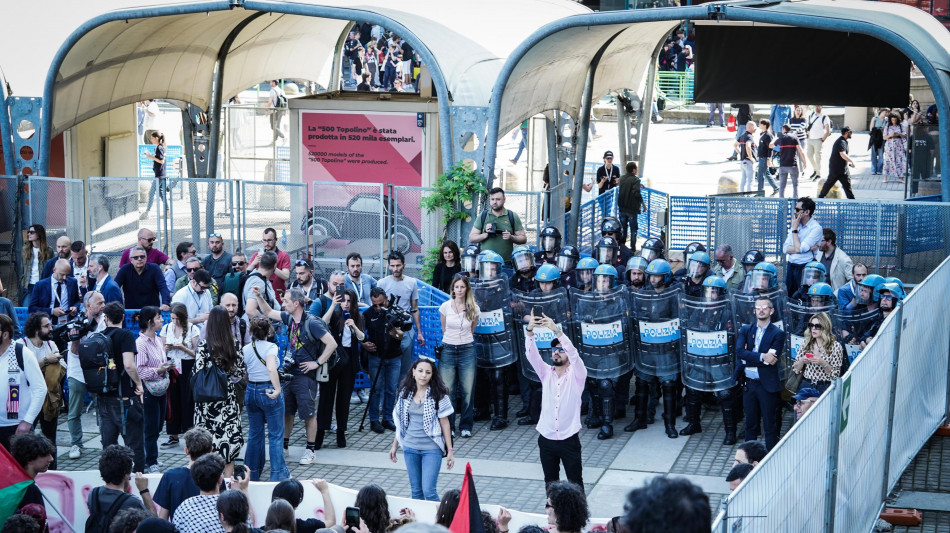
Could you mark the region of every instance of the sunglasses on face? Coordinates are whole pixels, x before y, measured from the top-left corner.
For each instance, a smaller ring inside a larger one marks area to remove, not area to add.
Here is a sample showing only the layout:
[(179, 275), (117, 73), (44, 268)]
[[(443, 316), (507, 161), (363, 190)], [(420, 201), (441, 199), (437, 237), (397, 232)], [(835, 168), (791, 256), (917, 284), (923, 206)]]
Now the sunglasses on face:
[(30, 229), (26, 232), (29, 234), (34, 234), (37, 232), (33, 229)]
[(823, 330), (823, 325), (819, 323), (813, 323), (808, 325), (813, 329)]
[(152, 237), (150, 238), (144, 239), (145, 241), (149, 243), (153, 243), (156, 239), (156, 237)]
[(232, 261), (231, 265), (234, 266), (242, 266), (246, 264), (246, 262), (244, 261)]
[(200, 267), (194, 267), (192, 268), (186, 268), (186, 271), (189, 272), (195, 272), (201, 269)]
[(135, 256), (129, 258), (132, 260), (143, 260), (147, 257), (143, 255), (141, 256)]

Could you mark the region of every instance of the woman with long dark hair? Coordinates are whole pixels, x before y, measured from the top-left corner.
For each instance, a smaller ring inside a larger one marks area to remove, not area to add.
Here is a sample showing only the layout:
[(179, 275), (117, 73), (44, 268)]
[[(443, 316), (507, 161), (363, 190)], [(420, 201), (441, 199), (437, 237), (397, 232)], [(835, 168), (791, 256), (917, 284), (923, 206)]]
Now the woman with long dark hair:
[(212, 366), (218, 366), (229, 378), (227, 382), (227, 399), (220, 401), (195, 403), (195, 426), (204, 428), (212, 434), (215, 449), (223, 458), (226, 463), (224, 477), (231, 477), (235, 460), (239, 454), (244, 442), (241, 426), (241, 417), (235, 391), (235, 382), (243, 378), (246, 369), (243, 359), (237, 352), (232, 335), (230, 318), (226, 309), (219, 305), (211, 309), (205, 331), (205, 340), (199, 342), (194, 369), (195, 373)]
[(142, 216), (143, 219), (147, 217), (154, 200), (156, 185), (156, 181), (159, 183), (160, 191), (159, 193), (161, 201), (164, 207), (166, 200), (165, 196), (166, 162), (166, 158), (167, 142), (164, 133), (153, 131), (150, 138), (152, 144), (156, 145), (154, 156), (146, 150), (143, 155), (147, 158), (153, 160), (153, 170), (156, 180), (151, 183), (148, 199), (147, 206)]
[[(440, 361), (440, 369), (451, 400), (455, 397), (455, 388), (457, 382), (461, 393), (461, 405), (454, 405), (455, 410), (460, 416), (459, 427), (462, 437), (471, 437), (474, 424), (474, 414), (473, 399), (476, 368), (476, 354), (473, 333), (478, 321), (480, 310), (474, 299), (474, 295), (468, 278), (458, 273), (452, 280), (450, 291), (451, 298), (440, 306), (439, 311), (443, 335), (442, 342), (443, 351)], [(455, 425), (455, 413), (448, 418), (454, 435)]]
[(48, 245), (45, 227), (39, 224), (32, 224), (27, 231), (27, 242), (22, 248), (23, 272), (19, 281), (21, 307), (29, 307), (34, 284), (39, 281), (45, 263), (55, 255), (55, 251)]
[(907, 131), (902, 123), (901, 116), (896, 112), (892, 112), (888, 117), (888, 123), (883, 130), (884, 146), (884, 161), (883, 170), (885, 183), (891, 181), (903, 182), (907, 169)]
[(272, 501), (268, 509), (265, 519), (264, 531), (281, 530), (291, 533), (296, 533), (296, 521), (294, 508), (285, 500), (279, 498)]
[(808, 327), (805, 331), (803, 344), (798, 353), (799, 354), (792, 366), (792, 370), (803, 375), (799, 390), (806, 388), (814, 388), (822, 393), (830, 387), (831, 383), (840, 376), (844, 356), (844, 351), (833, 330), (831, 320), (827, 313), (822, 312), (811, 316), (808, 322)]
[(451, 525), (460, 502), (460, 489), (451, 489), (444, 493), (436, 514), (436, 524), (441, 525), (447, 528)]
[(189, 323), (187, 307), (181, 302), (171, 303), (170, 312), (171, 321), (163, 327), (160, 335), (164, 342), (164, 349), (167, 356), (176, 363), (177, 372), (172, 372), (172, 380), (168, 392), (170, 414), (167, 424), (168, 440), (161, 444), (161, 448), (172, 448), (179, 444), (179, 435), (186, 433), (194, 424), (194, 405), (190, 382), (195, 364), (195, 352), (200, 334), (198, 327)]
[(447, 466), (450, 470), (454, 465), (451, 430), (448, 418), (453, 412), (448, 390), (441, 378), (434, 360), (421, 356), (413, 364), (403, 379), (398, 390), (393, 416), (396, 427), (396, 434), (389, 453), (391, 461), (396, 462), (397, 444), (402, 446), (410, 482), (412, 498), (439, 501), (436, 486), (443, 456), (447, 458)]
[(148, 306), (141, 309), (139, 313), (140, 334), (136, 341), (137, 352), (135, 356), (136, 368), (143, 385), (144, 430), (146, 473), (160, 473), (158, 462), (158, 440), (166, 415), (166, 395), (169, 385), (169, 370), (175, 366), (175, 362), (167, 358), (163, 345), (157, 334), (161, 330), (163, 323), (162, 315), (158, 307)]
[(343, 295), (342, 316), (344, 323), (340, 347), (337, 352), (340, 356), (339, 361), (329, 372), (329, 380), (320, 387), (317, 417), (318, 427), (317, 441), (318, 450), (322, 445), (325, 431), (330, 429), (335, 406), (337, 426), (337, 447), (345, 449), (350, 400), (354, 387), (359, 361), (358, 343), (363, 341), (366, 337), (363, 326), (363, 321), (356, 292), (352, 290), (344, 290)]
[(450, 293), (451, 289), (452, 281), (455, 275), (461, 272), (460, 255), (460, 251), (458, 246), (453, 240), (445, 240), (441, 246), (439, 256), (433, 272), (432, 285), (443, 292)]
[(389, 510), (386, 492), (379, 485), (373, 484), (362, 487), (359, 491), (353, 505), (360, 509), (360, 517), (367, 527), (370, 533), (386, 533), (389, 529), (390, 525), (392, 521)]
[(250, 507), (248, 499), (245, 493), (239, 490), (232, 489), (221, 493), (218, 497), (216, 503), (216, 507), (222, 527), (227, 533), (248, 533), (252, 531), (247, 525), (250, 517)]

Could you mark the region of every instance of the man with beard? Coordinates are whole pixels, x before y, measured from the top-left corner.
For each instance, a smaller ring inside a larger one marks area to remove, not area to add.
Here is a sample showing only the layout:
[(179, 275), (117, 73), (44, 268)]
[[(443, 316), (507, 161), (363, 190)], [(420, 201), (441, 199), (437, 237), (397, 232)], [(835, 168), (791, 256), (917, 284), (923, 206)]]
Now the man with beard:
[(313, 265), (307, 260), (299, 259), (294, 262), (295, 268), (295, 280), (291, 283), (290, 288), (299, 287), (307, 297), (308, 301), (308, 305), (322, 296), (327, 290), (327, 284), (322, 278), (314, 276)]
[(224, 250), (223, 243), (223, 236), (219, 233), (213, 233), (208, 236), (208, 246), (210, 253), (202, 262), (204, 269), (207, 270), (215, 281), (218, 287), (224, 287), (224, 280), (226, 275), (232, 271), (231, 265), (232, 255)]
[[(49, 315), (44, 312), (35, 312), (30, 314), (24, 324), (24, 332), (25, 338), (16, 341), (23, 346), (24, 356), (29, 355), (35, 357), (46, 379), (48, 391), (38, 420), (43, 434), (51, 441), (55, 442), (60, 403), (62, 399), (62, 388), (61, 381), (65, 371), (65, 363), (56, 345), (51, 340), (52, 325)], [(51, 468), (56, 469), (56, 461), (54, 456)]]
[(136, 247), (141, 247), (146, 253), (146, 263), (159, 265), (163, 265), (169, 262), (168, 256), (159, 250), (153, 247), (156, 238), (153, 231), (147, 228), (142, 228), (138, 231), (137, 238), (137, 245), (124, 250), (120, 258), (119, 266), (120, 270), (125, 265), (130, 263), (130, 256)]

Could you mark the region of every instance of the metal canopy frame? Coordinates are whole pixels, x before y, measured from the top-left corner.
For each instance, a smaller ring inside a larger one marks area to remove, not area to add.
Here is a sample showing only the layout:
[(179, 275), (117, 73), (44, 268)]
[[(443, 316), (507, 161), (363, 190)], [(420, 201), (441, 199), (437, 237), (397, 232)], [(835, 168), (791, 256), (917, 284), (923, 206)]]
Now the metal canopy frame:
[[(950, 73), (938, 69), (928, 58), (919, 46), (883, 25), (844, 18), (833, 18), (810, 14), (786, 13), (766, 8), (781, 3), (752, 1), (737, 3), (712, 3), (699, 6), (604, 12), (569, 16), (548, 24), (535, 32), (515, 49), (503, 66), (493, 87), (490, 102), (485, 154), (483, 168), (490, 184), (493, 180), (502, 105), (506, 86), (518, 64), (534, 46), (558, 32), (572, 28), (648, 22), (688, 20), (702, 20), (767, 23), (786, 26), (865, 34), (890, 44), (910, 58), (920, 70), (932, 89), (939, 109), (950, 109)], [(942, 119), (939, 123), (939, 141), (941, 168), (950, 168), (950, 121)], [(942, 201), (950, 203), (950, 176), (941, 176)], [(643, 106), (650, 106), (649, 101), (644, 101)], [(580, 146), (578, 150), (586, 150), (586, 146)]]
[[(45, 81), (38, 157), (39, 175), (48, 175), (55, 87), (58, 73), (66, 57), (75, 45), (89, 32), (105, 24), (133, 19), (227, 11), (235, 9), (243, 9), (249, 12), (274, 13), (351, 21), (364, 21), (391, 29), (410, 43), (428, 67), (438, 95), (440, 145), (443, 170), (451, 167), (453, 159), (450, 107), (450, 96), (442, 69), (425, 43), (413, 32), (398, 21), (377, 13), (361, 9), (278, 2), (265, 0), (217, 0), (206, 2), (121, 10), (103, 14), (84, 23), (72, 33), (60, 47), (51, 64)], [(6, 167), (10, 167), (12, 161), (6, 158), (7, 151), (12, 152), (8, 145), (8, 132), (2, 132)], [(5, 112), (7, 108), (5, 99), (0, 93), (0, 101)], [(8, 124), (9, 120), (4, 121), (0, 113), (0, 123)], [(218, 67), (223, 71), (223, 61)]]

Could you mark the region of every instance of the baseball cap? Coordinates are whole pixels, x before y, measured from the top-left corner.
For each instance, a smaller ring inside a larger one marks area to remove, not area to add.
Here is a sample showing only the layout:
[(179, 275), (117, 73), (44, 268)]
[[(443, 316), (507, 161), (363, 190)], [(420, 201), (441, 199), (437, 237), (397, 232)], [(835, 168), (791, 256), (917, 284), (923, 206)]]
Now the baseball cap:
[(812, 398), (817, 398), (821, 396), (821, 393), (817, 389), (809, 388), (800, 389), (796, 395), (792, 396), (792, 398), (799, 401), (803, 401)]
[(613, 152), (608, 150), (608, 151), (605, 152), (603, 158), (613, 158), (614, 156)]

